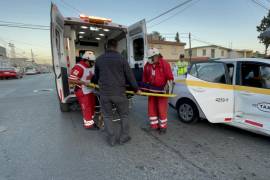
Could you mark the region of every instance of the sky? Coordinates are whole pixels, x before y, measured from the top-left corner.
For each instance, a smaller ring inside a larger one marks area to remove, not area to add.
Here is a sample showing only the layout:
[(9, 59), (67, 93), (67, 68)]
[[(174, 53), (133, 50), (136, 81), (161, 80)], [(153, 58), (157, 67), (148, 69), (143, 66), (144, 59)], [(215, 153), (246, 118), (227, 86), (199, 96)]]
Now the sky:
[[(173, 40), (176, 32), (180, 32), (180, 40), (183, 42), (188, 42), (187, 33), (191, 32), (193, 38), (191, 47), (211, 44), (215, 44), (237, 49), (250, 49), (262, 52), (264, 51), (264, 45), (260, 44), (257, 38), (258, 34), (256, 27), (267, 13), (267, 11), (250, 0), (193, 0), (190, 4), (175, 10), (167, 15), (147, 24), (147, 32), (158, 31), (169, 40)], [(142, 19), (148, 20), (186, 0), (75, 0), (55, 0), (54, 2), (58, 7), (64, 16), (74, 17), (78, 17), (80, 12), (84, 14), (89, 15), (111, 18), (114, 22), (125, 25), (130, 25)], [(51, 63), (50, 35), (48, 30), (34, 30), (6, 27), (0, 26), (0, 45), (8, 47), (7, 43), (11, 42), (15, 44), (15, 49), (17, 57), (22, 56), (30, 57), (31, 48), (33, 51), (38, 63)], [(8, 21), (25, 23), (29, 24), (50, 25), (50, 7), (51, 1), (47, 0), (0, 0), (0, 21)], [(267, 0), (257, 0), (267, 7), (270, 7), (270, 2)]]

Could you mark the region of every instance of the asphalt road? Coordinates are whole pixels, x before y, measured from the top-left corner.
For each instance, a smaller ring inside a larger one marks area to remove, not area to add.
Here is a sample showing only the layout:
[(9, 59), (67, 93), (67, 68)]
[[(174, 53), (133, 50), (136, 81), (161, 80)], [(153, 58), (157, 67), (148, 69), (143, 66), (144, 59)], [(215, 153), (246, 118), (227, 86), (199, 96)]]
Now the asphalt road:
[(203, 121), (193, 125), (187, 125), (179, 122), (174, 109), (169, 109), (169, 128), (167, 134), (161, 136), (156, 132), (148, 133), (139, 128), (144, 125), (147, 119), (146, 112), (146, 99), (138, 96), (134, 101), (130, 116), (131, 131), (132, 141), (126, 145), (111, 147), (106, 144), (104, 132), (98, 131), (94, 132), (83, 129), (80, 112), (60, 113), (52, 73), (43, 75), (26, 76), (22, 79), (16, 80), (0, 80), (0, 180), (92, 180), (133, 179), (137, 180), (148, 179), (173, 179), (177, 180), (200, 179), (263, 179), (268, 180), (270, 176), (270, 150), (269, 138), (223, 125), (216, 125)]

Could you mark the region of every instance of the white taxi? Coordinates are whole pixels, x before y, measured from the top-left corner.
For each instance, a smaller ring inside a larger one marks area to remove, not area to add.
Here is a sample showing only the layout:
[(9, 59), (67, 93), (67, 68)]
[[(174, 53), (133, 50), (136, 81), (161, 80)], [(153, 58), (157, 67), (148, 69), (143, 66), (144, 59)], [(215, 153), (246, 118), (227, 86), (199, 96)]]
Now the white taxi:
[(200, 118), (205, 119), (212, 123), (224, 123), (261, 134), (270, 135), (270, 60), (253, 58), (242, 58), (237, 59), (226, 59), (204, 62), (196, 63), (192, 64), (186, 78), (175, 81), (174, 93), (179, 96), (170, 99), (170, 103), (177, 111), (180, 120), (186, 123), (193, 123), (200, 119)]

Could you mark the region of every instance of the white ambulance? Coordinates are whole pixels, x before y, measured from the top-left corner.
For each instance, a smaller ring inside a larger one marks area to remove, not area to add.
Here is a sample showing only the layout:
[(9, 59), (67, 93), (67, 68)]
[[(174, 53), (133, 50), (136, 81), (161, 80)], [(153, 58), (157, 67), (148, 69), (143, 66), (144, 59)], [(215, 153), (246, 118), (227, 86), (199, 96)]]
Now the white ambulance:
[(71, 69), (76, 63), (76, 59), (79, 59), (85, 51), (90, 51), (94, 53), (96, 57), (104, 53), (107, 40), (113, 38), (117, 40), (119, 45), (118, 50), (128, 61), (134, 73), (137, 80), (141, 81), (144, 63), (147, 59), (147, 41), (146, 36), (147, 36), (145, 20), (142, 20), (130, 26), (126, 26), (113, 23), (111, 19), (81, 15), (78, 18), (74, 17), (63, 17), (55, 4), (51, 4), (51, 43), (53, 62), (57, 91), (59, 99), (61, 112), (69, 111), (69, 107), (76, 99), (74, 95), (73, 88), (69, 86), (68, 77)]
[(225, 59), (208, 62), (203, 62), (192, 64), (186, 78), (182, 80), (177, 80), (174, 89), (174, 93), (179, 95), (175, 98), (170, 99), (170, 104), (177, 110), (180, 120), (187, 123), (195, 122), (201, 118), (206, 119), (212, 123), (224, 123), (251, 131), (263, 134), (270, 135), (270, 60), (253, 58), (247, 59), (242, 58), (238, 59)]

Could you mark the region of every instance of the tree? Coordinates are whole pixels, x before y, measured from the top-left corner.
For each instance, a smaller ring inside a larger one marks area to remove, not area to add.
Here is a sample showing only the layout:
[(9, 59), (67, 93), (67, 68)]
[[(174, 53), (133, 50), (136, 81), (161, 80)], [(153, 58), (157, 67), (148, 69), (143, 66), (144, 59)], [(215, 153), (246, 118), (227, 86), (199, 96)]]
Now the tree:
[[(257, 26), (257, 30), (260, 34), (264, 32), (264, 30), (265, 32), (267, 28), (270, 27), (270, 10), (265, 18), (265, 15), (261, 21), (260, 25)], [(267, 56), (267, 51), (270, 44), (270, 38), (268, 37), (263, 37), (260, 35), (259, 34), (258, 38), (262, 44), (263, 43), (265, 46), (265, 56)]]
[(175, 41), (179, 43), (180, 42), (179, 33), (177, 32), (175, 37)]
[(155, 39), (163, 41), (165, 40), (165, 37), (162, 37), (162, 36), (158, 31), (154, 31), (149, 35), (153, 38), (151, 39)]

